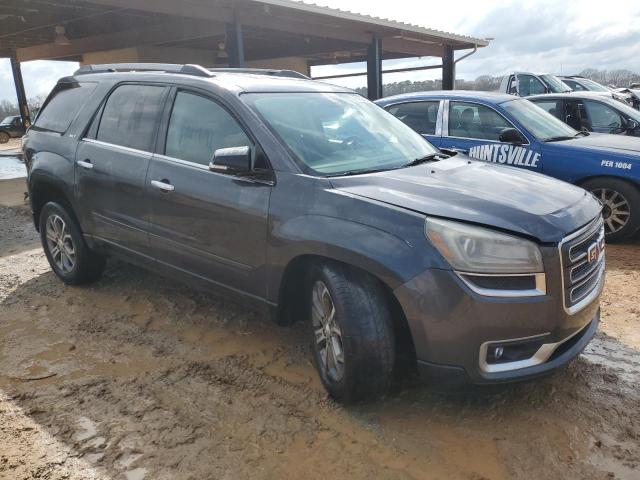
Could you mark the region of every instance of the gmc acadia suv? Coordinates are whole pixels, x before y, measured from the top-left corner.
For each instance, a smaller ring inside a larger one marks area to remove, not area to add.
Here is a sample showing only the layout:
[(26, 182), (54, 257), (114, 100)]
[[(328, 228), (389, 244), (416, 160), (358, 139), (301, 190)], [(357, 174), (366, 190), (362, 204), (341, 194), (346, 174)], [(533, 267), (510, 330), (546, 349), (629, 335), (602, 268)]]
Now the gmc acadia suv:
[(265, 308), (278, 323), (307, 322), (314, 360), (324, 386), (334, 398), (347, 402), (383, 392), (407, 357), (425, 374), (442, 373), (482, 384), (540, 376), (574, 359), (594, 335), (599, 321), (599, 297), (604, 281), (603, 228), (600, 203), (585, 190), (535, 173), (444, 154), (396, 118), (352, 91), (323, 83), (276, 74), (208, 70), (194, 65), (90, 65), (59, 81), (23, 143), (33, 217), (54, 274), (70, 285), (95, 281), (103, 271), (106, 257), (113, 255)]

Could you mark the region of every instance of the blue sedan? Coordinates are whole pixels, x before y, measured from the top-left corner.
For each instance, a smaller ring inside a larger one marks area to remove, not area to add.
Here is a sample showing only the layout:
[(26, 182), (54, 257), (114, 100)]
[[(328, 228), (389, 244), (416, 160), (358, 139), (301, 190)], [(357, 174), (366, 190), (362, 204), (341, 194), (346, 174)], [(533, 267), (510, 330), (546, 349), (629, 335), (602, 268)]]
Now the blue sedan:
[(414, 93), (384, 98), (376, 103), (424, 136), (428, 141), (446, 152), (465, 154), (475, 159), (532, 170), (578, 185), (592, 192), (603, 204), (607, 240), (621, 240), (633, 236), (640, 227), (640, 138), (577, 131), (527, 100), (510, 95), (486, 92), (447, 91)]

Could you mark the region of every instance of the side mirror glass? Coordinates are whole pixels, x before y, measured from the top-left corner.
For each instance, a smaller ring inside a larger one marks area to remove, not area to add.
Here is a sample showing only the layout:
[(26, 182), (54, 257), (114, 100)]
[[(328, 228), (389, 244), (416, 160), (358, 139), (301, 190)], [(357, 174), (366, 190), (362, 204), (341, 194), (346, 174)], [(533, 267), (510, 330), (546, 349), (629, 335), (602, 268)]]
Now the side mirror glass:
[(499, 140), (500, 142), (519, 145), (520, 144), (526, 143), (526, 141), (518, 130), (514, 128), (507, 128), (500, 133)]
[(242, 146), (240, 147), (236, 147), (224, 148), (215, 150), (212, 161), (210, 162), (209, 169), (217, 172), (233, 174), (247, 173), (251, 171), (251, 150), (249, 146)]

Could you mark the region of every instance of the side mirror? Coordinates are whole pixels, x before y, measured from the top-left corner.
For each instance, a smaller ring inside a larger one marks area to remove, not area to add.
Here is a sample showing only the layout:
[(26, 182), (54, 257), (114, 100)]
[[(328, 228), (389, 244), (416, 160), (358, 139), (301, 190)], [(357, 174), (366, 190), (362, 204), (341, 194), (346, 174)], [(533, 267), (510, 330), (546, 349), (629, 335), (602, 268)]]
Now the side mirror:
[(252, 168), (251, 161), (251, 150), (249, 146), (243, 146), (239, 147), (224, 148), (215, 150), (212, 160), (209, 165), (209, 170), (223, 173), (238, 174), (250, 172)]
[(640, 128), (640, 124), (634, 120), (633, 119), (629, 119), (626, 124), (626, 129), (630, 131), (632, 131), (638, 129), (639, 126)]
[(519, 145), (520, 144), (526, 143), (525, 139), (523, 138), (521, 133), (517, 129), (513, 128), (507, 128), (500, 133), (499, 140), (500, 142)]

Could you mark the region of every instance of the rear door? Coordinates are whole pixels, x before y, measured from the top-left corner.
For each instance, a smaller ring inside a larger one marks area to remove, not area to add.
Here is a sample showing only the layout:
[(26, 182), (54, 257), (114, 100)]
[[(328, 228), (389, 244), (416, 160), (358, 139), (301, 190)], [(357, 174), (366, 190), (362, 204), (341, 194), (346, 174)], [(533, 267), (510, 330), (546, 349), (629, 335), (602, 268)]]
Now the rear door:
[[(448, 100), (445, 104), (445, 114), (443, 120), (443, 133), (440, 147), (459, 152), (480, 160), (541, 171), (542, 167), (541, 154), (528, 141), (525, 135), (500, 113), (490, 106), (473, 102)], [(522, 144), (511, 144), (500, 141), (500, 134), (508, 129), (515, 129), (519, 131), (523, 140)]]
[(445, 101), (437, 100), (426, 100), (422, 101), (405, 102), (391, 105), (386, 107), (387, 111), (395, 116), (414, 130), (419, 133), (431, 143), (437, 147), (440, 146), (442, 129), (442, 105)]
[(88, 233), (107, 243), (148, 257), (149, 247), (148, 233), (150, 206), (145, 187), (145, 179), (156, 138), (160, 117), (168, 91), (163, 85), (136, 84), (120, 84), (113, 89), (96, 115), (87, 135), (79, 142), (76, 154), (76, 195), (83, 215), (88, 221)]
[(265, 294), (265, 265), (268, 211), (272, 182), (254, 177), (241, 177), (208, 170), (215, 149), (231, 147), (249, 146), (254, 154), (255, 168), (267, 171), (269, 166), (251, 136), (230, 110), (216, 99), (198, 91), (179, 89), (172, 92), (172, 98), (164, 114), (162, 132), (157, 153), (152, 159), (146, 183), (151, 195), (151, 245), (154, 256), (160, 263), (209, 282), (264, 298)]

